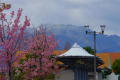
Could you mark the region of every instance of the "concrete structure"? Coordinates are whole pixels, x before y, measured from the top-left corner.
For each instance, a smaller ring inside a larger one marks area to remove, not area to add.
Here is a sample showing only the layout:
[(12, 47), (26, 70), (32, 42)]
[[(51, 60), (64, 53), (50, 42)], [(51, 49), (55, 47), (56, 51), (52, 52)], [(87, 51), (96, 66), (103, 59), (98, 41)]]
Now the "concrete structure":
[(74, 72), (71, 70), (64, 70), (62, 71), (56, 75), (56, 79), (54, 80), (74, 80)]
[[(73, 70), (64, 70), (62, 71), (56, 75), (56, 79), (54, 80), (76, 80), (74, 78), (74, 74)], [(88, 75), (88, 80), (94, 80), (94, 76), (93, 72), (89, 72)], [(102, 80), (102, 74), (98, 72), (97, 73), (97, 80)], [(109, 80), (109, 79), (108, 78), (108, 80)]]
[[(65, 69), (70, 70), (72, 71), (68, 74), (74, 74), (74, 79), (71, 75), (71, 79), (78, 80), (90, 80), (90, 76), (89, 73), (92, 73), (91, 78), (91, 80), (93, 79), (94, 65), (93, 66), (94, 62), (93, 64), (94, 60), (94, 55), (92, 55), (90, 54), (81, 47), (76, 43), (75, 43), (72, 48), (63, 54), (62, 54), (58, 56), (58, 60), (59, 60), (64, 63), (65, 66), (66, 64), (67, 68)], [(99, 66), (103, 64), (103, 63), (101, 59), (97, 57), (96, 56), (97, 64), (96, 62), (97, 66)], [(61, 75), (61, 74), (58, 74), (62, 76), (60, 78), (61, 80), (65, 80), (65, 79), (67, 80), (66, 77)], [(67, 72), (63, 72), (65, 73), (64, 75), (68, 76)], [(99, 79), (102, 79), (100, 78), (99, 77), (98, 75), (98, 78)]]

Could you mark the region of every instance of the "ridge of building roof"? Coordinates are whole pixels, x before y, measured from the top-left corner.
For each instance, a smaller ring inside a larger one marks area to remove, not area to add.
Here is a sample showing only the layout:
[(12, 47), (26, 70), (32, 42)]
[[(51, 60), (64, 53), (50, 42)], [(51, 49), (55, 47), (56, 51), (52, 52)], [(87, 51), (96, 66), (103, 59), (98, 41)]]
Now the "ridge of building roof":
[(71, 49), (68, 50), (68, 51), (63, 54), (59, 55), (59, 57), (66, 56), (83, 56), (86, 57), (84, 56), (88, 57), (92, 57), (95, 56), (89, 53), (81, 47), (79, 47), (81, 46), (76, 43), (75, 42)]

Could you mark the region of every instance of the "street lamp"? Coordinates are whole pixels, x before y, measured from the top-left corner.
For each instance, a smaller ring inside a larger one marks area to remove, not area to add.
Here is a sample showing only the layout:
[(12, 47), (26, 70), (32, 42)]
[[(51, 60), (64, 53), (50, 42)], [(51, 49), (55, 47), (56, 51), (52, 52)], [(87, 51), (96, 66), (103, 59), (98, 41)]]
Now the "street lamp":
[(104, 34), (105, 26), (106, 25), (100, 25), (102, 33), (103, 34)]
[(10, 9), (11, 8), (11, 4), (1, 3), (0, 1), (0, 12), (2, 12), (4, 10)]
[(102, 24), (101, 26), (100, 24), (101, 30), (101, 32), (91, 31), (89, 31), (89, 25), (87, 23), (84, 27), (86, 28), (86, 34), (93, 34), (94, 38), (94, 80), (96, 80), (96, 35), (99, 34), (104, 34), (104, 31), (106, 26)]

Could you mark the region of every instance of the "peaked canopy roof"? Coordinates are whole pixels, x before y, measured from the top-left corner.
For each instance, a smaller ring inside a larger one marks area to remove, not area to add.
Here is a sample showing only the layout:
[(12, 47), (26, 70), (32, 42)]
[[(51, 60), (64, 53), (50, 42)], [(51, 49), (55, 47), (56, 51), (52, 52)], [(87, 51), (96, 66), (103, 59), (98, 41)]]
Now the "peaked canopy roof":
[(81, 47), (76, 43), (75, 42), (71, 49), (66, 52), (66, 53), (59, 55), (59, 57), (67, 56), (65, 57), (70, 56), (79, 56), (83, 57), (81, 56), (86, 57), (91, 57), (95, 56), (88, 53), (88, 52)]

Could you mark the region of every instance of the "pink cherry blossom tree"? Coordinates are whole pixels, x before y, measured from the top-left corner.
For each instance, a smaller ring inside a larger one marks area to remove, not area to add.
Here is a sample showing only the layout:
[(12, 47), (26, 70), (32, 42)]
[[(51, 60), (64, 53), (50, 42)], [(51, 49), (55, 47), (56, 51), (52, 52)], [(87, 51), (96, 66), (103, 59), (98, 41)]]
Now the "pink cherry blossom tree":
[(20, 18), (21, 20), (22, 8), (21, 10), (20, 8), (16, 14), (17, 14), (16, 16), (14, 11), (11, 12), (10, 16), (9, 18), (9, 14), (6, 14), (2, 12), (0, 14), (0, 62), (4, 65), (2, 65), (4, 68), (4, 73), (5, 71), (8, 75), (8, 80), (13, 80), (13, 74), (14, 62), (18, 60), (19, 57), (20, 59), (20, 56), (16, 56), (17, 51), (21, 50), (23, 45), (22, 45), (24, 41), (24, 37), (25, 31), (28, 26), (30, 26), (29, 20), (28, 19), (26, 15), (25, 18), (23, 25), (22, 23), (21, 25)]
[(56, 58), (53, 54), (53, 52), (55, 49), (57, 45), (57, 40), (56, 42), (55, 34), (54, 36), (51, 32), (48, 36), (46, 33), (46, 29), (41, 27), (40, 27), (38, 31), (37, 29), (35, 36), (30, 40), (28, 49), (26, 50), (28, 51), (25, 59), (22, 59), (22, 60), (21, 64), (18, 64), (18, 68), (17, 73), (24, 73), (24, 76), (25, 80), (43, 80), (45, 77), (55, 73), (56, 71), (57, 73), (58, 68), (58, 64), (56, 62)]

